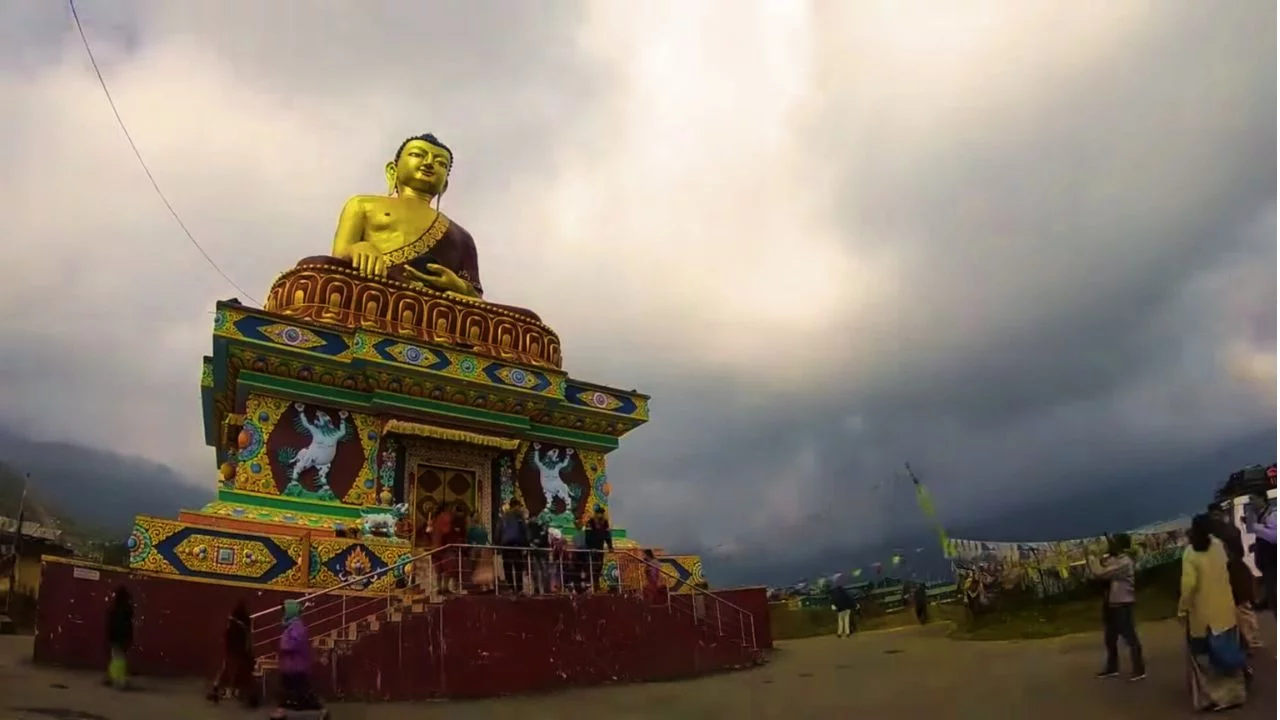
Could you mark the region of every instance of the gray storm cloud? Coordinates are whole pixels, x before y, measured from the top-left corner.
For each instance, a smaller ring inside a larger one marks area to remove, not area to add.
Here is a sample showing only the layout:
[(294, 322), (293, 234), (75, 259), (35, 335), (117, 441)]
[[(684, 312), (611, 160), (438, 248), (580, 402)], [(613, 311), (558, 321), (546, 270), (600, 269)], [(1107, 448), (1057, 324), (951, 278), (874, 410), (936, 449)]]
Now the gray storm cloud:
[[(943, 516), (959, 522), (1033, 495), (1087, 485), (1099, 465), (1143, 464), (1152, 453), (1201, 452), (1275, 427), (1275, 5), (1001, 3), (950, 11), (934, 3), (601, 3), (538, 5), (480, 2), (317, 9), (306, 2), (186, 4), (78, 2), (120, 110), (165, 191), (204, 247), (234, 279), (259, 299), (278, 270), (327, 246), (344, 197), (381, 188), (380, 166), (402, 137), (432, 129), (457, 151), (457, 170), (444, 206), (476, 235), (491, 296), (537, 309), (563, 336), (568, 367), (578, 376), (653, 393), (654, 420), (611, 458), (618, 517), (641, 540), (754, 552), (783, 536), (862, 544), (913, 521), (885, 480), (906, 456), (940, 470), (934, 490)], [(27, 0), (0, 8), (0, 130), (9, 276), (0, 287), (0, 419), (32, 431), (153, 457), (211, 484), (212, 460), (202, 445), (195, 385), (214, 300), (236, 294), (189, 247), (136, 166), (60, 5)], [(836, 502), (844, 522), (815, 522), (813, 511)]]

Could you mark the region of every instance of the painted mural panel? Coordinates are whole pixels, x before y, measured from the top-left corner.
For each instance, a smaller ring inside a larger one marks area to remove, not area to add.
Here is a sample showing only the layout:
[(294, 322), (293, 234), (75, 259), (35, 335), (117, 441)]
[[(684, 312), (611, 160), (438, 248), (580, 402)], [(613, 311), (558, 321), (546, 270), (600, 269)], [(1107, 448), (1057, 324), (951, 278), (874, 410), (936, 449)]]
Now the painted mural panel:
[(254, 534), (197, 526), (139, 515), (128, 540), (129, 564), (131, 569), (209, 579), (257, 583), (276, 586), (301, 587), (306, 585), (303, 556), (306, 539), (299, 537)]
[(351, 588), (355, 590), (380, 591), (390, 591), (398, 581), (406, 579), (411, 550), (403, 545), (338, 538), (314, 538), (310, 547), (308, 585), (320, 588), (331, 587), (371, 573), (390, 568), (391, 570), (365, 585)]
[(515, 454), (513, 481), (508, 491), (502, 483), (502, 468), (499, 460), (499, 480), (504, 504), (513, 496), (520, 496), (531, 515), (552, 527), (571, 529), (581, 524), (597, 504), (608, 510), (608, 497), (611, 490), (607, 478), (604, 455), (600, 452), (581, 450), (571, 447), (538, 442), (521, 443)]
[[(690, 594), (694, 592), (694, 587), (705, 579), (701, 559), (695, 555), (673, 555), (671, 556), (658, 556), (657, 561), (663, 570), (662, 577), (668, 592), (675, 594)], [(631, 592), (640, 592), (646, 584), (646, 566), (627, 553), (608, 553), (602, 568), (605, 582), (611, 587), (620, 587)]]
[(378, 489), (377, 456), (379, 433), (377, 420), (371, 416), (271, 397), (253, 395), (247, 400), (236, 471), (236, 487), (240, 490), (313, 500), (365, 505), (376, 504)]
[(496, 514), (504, 511), (512, 499), (519, 499), (523, 504), (524, 498), (516, 481), (515, 464), (516, 452), (503, 452), (494, 459), (493, 475), (497, 491), (496, 502), (498, 506), (492, 509)]

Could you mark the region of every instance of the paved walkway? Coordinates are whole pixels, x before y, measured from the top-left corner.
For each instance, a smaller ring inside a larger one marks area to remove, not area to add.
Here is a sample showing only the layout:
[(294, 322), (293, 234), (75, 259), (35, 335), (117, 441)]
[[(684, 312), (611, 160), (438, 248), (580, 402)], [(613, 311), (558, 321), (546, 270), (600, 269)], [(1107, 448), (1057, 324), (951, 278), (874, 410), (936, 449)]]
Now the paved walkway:
[[(452, 703), (362, 705), (344, 704), (332, 706), (334, 720), (436, 720), (467, 720), (507, 716), (530, 720), (562, 720), (567, 717), (688, 719), (692, 720), (841, 717), (891, 717), (981, 720), (997, 717), (1075, 720), (1169, 720), (1190, 717), (1178, 624), (1162, 623), (1141, 626), (1148, 653), (1149, 677), (1141, 683), (1093, 679), (1099, 663), (1100, 637), (1094, 634), (1031, 642), (1003, 643), (954, 642), (943, 637), (944, 625), (860, 635), (850, 639), (818, 638), (781, 644), (769, 665), (758, 669), (681, 682), (586, 689), (541, 696)], [(153, 720), (266, 717), (267, 712), (249, 713), (233, 706), (214, 707), (202, 702), (199, 683), (143, 680), (141, 692), (119, 694), (99, 686), (94, 675), (31, 667), (29, 639), (0, 638), (0, 720)], [(1229, 715), (1237, 719), (1276, 718), (1274, 623), (1267, 624), (1272, 642), (1257, 664), (1258, 681), (1248, 707)], [(62, 712), (33, 712), (22, 708), (37, 708)]]

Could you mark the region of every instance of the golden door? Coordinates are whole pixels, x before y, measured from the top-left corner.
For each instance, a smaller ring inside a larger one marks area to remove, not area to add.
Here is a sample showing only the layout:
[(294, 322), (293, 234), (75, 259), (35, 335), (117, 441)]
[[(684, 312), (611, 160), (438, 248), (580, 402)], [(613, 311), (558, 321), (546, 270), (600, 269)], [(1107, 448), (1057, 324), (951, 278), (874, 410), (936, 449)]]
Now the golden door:
[(411, 486), (413, 490), (413, 514), (414, 544), (420, 546), (430, 545), (431, 539), (431, 522), (437, 508), (443, 504), (452, 505), (460, 502), (466, 505), (468, 515), (476, 509), (476, 477), (474, 471), (420, 463), (416, 463), (411, 469)]

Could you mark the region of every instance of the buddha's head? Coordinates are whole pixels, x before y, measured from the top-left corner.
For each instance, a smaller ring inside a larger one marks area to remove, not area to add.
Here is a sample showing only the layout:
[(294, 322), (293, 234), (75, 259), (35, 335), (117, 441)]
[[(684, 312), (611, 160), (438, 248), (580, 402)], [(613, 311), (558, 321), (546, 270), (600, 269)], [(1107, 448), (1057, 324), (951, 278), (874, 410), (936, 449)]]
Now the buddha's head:
[(411, 137), (402, 142), (392, 161), (388, 162), (385, 169), (389, 192), (394, 195), (405, 189), (411, 190), (414, 194), (429, 198), (438, 197), (446, 191), (453, 160), (452, 152), (432, 134), (427, 134)]

